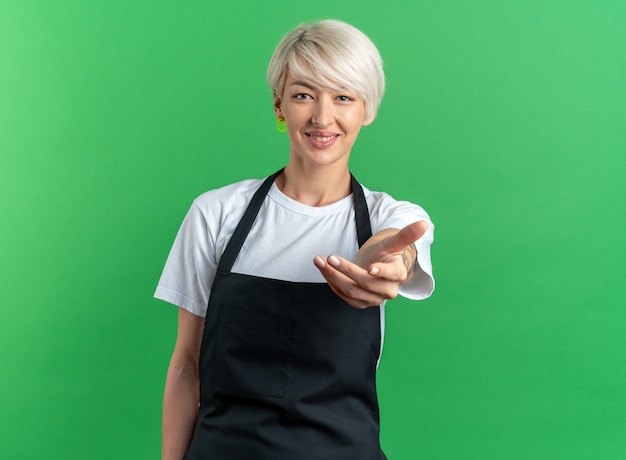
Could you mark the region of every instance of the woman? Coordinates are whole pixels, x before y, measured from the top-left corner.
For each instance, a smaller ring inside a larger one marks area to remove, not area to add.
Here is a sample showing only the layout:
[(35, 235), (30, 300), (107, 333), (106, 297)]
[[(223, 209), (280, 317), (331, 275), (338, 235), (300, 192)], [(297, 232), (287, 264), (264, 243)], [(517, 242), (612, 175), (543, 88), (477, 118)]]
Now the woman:
[(375, 375), (382, 344), (383, 305), (399, 293), (413, 299), (427, 298), (433, 289), (429, 251), (434, 226), (420, 207), (362, 187), (350, 174), (347, 161), (360, 129), (373, 121), (385, 87), (382, 63), (376, 47), (363, 33), (346, 23), (330, 20), (300, 26), (282, 38), (269, 64), (268, 81), (274, 93), (274, 108), (279, 132), (286, 126), (291, 144), (287, 167), (264, 180), (247, 180), (205, 193), (195, 200), (182, 225), (169, 256), (155, 296), (179, 306), (178, 334), (166, 381), (163, 408), (163, 459), (337, 459), (384, 460), (379, 441), (379, 422)]

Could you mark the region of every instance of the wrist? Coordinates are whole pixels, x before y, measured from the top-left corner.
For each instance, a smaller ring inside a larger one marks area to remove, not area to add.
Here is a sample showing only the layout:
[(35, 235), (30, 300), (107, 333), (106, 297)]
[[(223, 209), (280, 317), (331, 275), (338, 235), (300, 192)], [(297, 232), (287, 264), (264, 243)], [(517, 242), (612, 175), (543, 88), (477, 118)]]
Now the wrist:
[(402, 252), (402, 256), (403, 262), (407, 271), (407, 274), (405, 282), (409, 281), (417, 270), (418, 264), (417, 250), (414, 244), (412, 244), (405, 247)]

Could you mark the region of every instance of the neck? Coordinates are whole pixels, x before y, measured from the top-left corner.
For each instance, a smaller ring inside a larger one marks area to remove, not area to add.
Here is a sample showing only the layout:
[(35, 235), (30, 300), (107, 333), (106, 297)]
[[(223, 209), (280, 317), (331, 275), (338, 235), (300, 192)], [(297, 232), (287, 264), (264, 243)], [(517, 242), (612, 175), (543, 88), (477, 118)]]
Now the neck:
[(285, 168), (284, 172), (277, 178), (275, 182), (278, 188), (287, 196), (305, 205), (318, 207), (328, 205), (338, 201), (351, 194), (351, 177), (348, 168), (337, 171), (330, 168), (317, 168), (304, 172), (290, 162)]

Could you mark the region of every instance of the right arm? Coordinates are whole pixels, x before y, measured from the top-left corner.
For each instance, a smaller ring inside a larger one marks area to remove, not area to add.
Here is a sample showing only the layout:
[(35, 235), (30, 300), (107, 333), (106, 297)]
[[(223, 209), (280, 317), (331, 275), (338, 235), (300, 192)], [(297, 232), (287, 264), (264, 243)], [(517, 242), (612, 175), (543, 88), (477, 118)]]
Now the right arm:
[(325, 259), (320, 256), (315, 257), (314, 262), (334, 292), (352, 306), (356, 308), (365, 308), (379, 305), (387, 299), (392, 299), (397, 296), (400, 286), (413, 276), (417, 250), (414, 243), (425, 234), (428, 228), (428, 221), (422, 220), (408, 225), (399, 230), (391, 228), (382, 230), (373, 235), (358, 251), (354, 262), (333, 255)]
[(178, 329), (176, 343), (167, 374), (164, 393), (162, 415), (162, 460), (182, 460), (190, 444), (198, 412), (199, 400), (199, 378), (198, 369), (200, 345), (202, 338), (204, 318), (193, 314), (182, 308), (178, 309)]

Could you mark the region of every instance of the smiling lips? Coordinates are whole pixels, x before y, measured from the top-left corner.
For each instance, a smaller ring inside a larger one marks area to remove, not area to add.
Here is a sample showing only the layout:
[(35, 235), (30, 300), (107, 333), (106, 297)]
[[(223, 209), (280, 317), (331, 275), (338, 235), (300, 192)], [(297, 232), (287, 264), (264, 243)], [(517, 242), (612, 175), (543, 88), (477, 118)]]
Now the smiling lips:
[(307, 137), (312, 145), (317, 148), (327, 148), (331, 146), (339, 136), (338, 134), (330, 132), (316, 132), (312, 132), (306, 133)]

